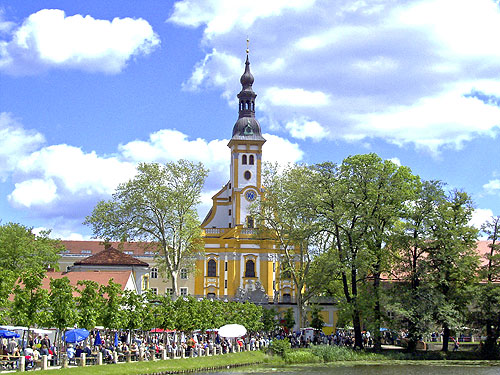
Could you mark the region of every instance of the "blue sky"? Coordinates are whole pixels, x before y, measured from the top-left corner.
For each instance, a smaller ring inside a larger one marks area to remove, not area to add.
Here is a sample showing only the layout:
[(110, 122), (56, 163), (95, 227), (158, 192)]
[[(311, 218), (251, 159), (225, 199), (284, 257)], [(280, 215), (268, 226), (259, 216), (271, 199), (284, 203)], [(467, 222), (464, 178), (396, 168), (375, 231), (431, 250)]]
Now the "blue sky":
[(210, 206), (210, 197), (228, 180), (229, 152), (227, 145), (237, 114), (236, 94), (240, 89), (239, 78), (243, 72), (247, 35), (250, 39), (251, 68), (255, 77), (256, 111), (267, 140), (263, 153), (267, 161), (312, 163), (326, 161), (340, 162), (348, 155), (372, 152), (406, 166), (424, 179), (442, 179), (450, 187), (464, 190), (474, 198), (476, 209), (473, 222), (478, 225), (492, 215), (500, 215), (500, 5), (494, 0), (356, 0), (255, 0), (250, 2), (230, 0), (130, 1), (22, 1), (0, 1), (0, 219), (53, 230), (54, 236), (67, 239), (90, 238), (91, 232), (81, 224), (99, 199), (108, 199), (118, 184), (131, 178), (139, 161), (163, 162), (185, 158), (204, 162), (211, 171), (205, 187), (200, 212), (203, 216)]

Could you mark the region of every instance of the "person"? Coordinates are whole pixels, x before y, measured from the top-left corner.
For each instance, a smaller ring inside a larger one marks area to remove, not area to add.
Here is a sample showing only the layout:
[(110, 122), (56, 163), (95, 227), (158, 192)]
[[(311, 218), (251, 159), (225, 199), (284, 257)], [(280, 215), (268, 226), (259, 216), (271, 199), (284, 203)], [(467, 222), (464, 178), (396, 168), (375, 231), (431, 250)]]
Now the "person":
[(454, 347), (453, 351), (458, 351), (459, 349), (459, 344), (458, 340), (454, 339), (453, 338), (454, 342)]
[(66, 352), (68, 360), (68, 362), (70, 362), (74, 361), (75, 355), (75, 349), (74, 349), (72, 344), (70, 344), (67, 349)]
[(7, 350), (9, 354), (13, 354), (14, 350), (17, 348), (17, 344), (16, 340), (12, 337), (8, 343), (7, 348)]
[(42, 347), (44, 345), (47, 347), (45, 348), (50, 348), (51, 345), (50, 340), (48, 334), (45, 334), (43, 339), (42, 339), (40, 343)]

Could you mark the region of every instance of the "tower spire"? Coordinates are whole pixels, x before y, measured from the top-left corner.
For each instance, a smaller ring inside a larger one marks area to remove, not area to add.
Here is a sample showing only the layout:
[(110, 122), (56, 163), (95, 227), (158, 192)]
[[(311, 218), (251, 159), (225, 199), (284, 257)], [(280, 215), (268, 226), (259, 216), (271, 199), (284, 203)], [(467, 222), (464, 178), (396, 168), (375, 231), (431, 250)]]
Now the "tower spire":
[(239, 114), (238, 119), (233, 129), (233, 139), (253, 139), (265, 141), (261, 134), (260, 126), (258, 122), (255, 118), (255, 99), (257, 95), (253, 90), (252, 86), (254, 82), (254, 77), (250, 71), (249, 50), (249, 40), (247, 37), (246, 59), (244, 72), (240, 79), (242, 87), (241, 91), (237, 95), (239, 102)]

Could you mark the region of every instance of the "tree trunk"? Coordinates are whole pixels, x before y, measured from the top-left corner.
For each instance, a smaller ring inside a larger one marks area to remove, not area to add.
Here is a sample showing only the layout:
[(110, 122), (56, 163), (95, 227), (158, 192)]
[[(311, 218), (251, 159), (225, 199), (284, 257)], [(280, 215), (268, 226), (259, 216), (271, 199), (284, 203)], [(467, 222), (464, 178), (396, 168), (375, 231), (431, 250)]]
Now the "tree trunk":
[(363, 347), (363, 342), (361, 330), (361, 324), (360, 313), (359, 309), (357, 305), (357, 300), (353, 297), (353, 301), (355, 304), (353, 311), (353, 325), (355, 337), (355, 342), (354, 347), (360, 349), (364, 348)]
[(381, 317), (380, 292), (380, 282), (381, 278), (379, 270), (380, 270), (380, 264), (377, 260), (375, 267), (373, 287), (374, 287), (374, 296), (375, 300), (374, 311), (374, 330), (373, 334), (374, 346), (375, 351), (381, 351), (381, 337), (380, 333), (381, 323)]
[(443, 328), (443, 340), (442, 351), (444, 352), (448, 352), (449, 341), (450, 335), (450, 330), (448, 325), (444, 323)]
[(298, 325), (299, 323), (299, 328), (303, 328), (304, 326), (304, 321), (303, 306), (302, 293), (299, 291), (297, 291), (297, 305), (299, 317), (298, 321), (299, 319)]
[(360, 313), (358, 305), (357, 294), (357, 273), (355, 267), (351, 267), (351, 283), (352, 295), (353, 317), (353, 325), (355, 337), (355, 348), (363, 349), (363, 342), (361, 330), (361, 324)]
[(486, 323), (486, 339), (482, 351), (483, 356), (487, 359), (497, 359), (499, 350), (497, 342), (499, 336), (496, 330), (492, 328), (493, 323), (489, 318)]
[(171, 272), (171, 276), (173, 295), (173, 299), (176, 299), (180, 294), (178, 289), (177, 278), (177, 271), (173, 271)]

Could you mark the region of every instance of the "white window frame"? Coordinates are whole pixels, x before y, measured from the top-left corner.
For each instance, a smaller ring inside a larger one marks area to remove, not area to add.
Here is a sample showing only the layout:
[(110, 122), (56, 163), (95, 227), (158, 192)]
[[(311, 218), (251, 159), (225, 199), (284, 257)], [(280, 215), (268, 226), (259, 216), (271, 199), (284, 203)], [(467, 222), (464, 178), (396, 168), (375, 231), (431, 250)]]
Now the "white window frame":
[(152, 267), (154, 268), (151, 268), (150, 274), (150, 278), (153, 279), (157, 279), (158, 277), (158, 268), (156, 267)]
[(186, 268), (182, 268), (180, 271), (180, 279), (183, 280), (187, 280), (188, 278), (188, 272)]
[(189, 295), (188, 290), (188, 288), (186, 287), (183, 287), (179, 288), (180, 292), (179, 291), (180, 296), (187, 296)]

